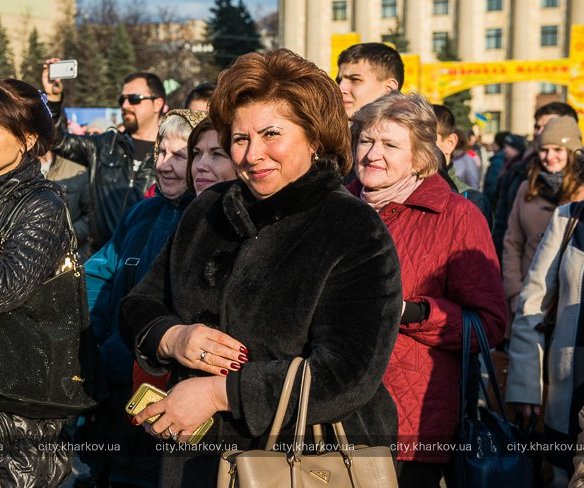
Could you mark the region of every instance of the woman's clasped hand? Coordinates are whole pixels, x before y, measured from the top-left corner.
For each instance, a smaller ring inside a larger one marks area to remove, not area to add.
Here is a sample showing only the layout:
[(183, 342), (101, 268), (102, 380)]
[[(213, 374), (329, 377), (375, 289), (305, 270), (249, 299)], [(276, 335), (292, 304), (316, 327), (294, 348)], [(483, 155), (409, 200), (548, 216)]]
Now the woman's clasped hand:
[(222, 332), (200, 323), (196, 323), (188, 325), (177, 325), (168, 330), (163, 337), (158, 348), (158, 354), (160, 358), (173, 358), (185, 367), (196, 369), (212, 374), (225, 376), (230, 371), (239, 371), (242, 364), (248, 362), (247, 348), (237, 340)]

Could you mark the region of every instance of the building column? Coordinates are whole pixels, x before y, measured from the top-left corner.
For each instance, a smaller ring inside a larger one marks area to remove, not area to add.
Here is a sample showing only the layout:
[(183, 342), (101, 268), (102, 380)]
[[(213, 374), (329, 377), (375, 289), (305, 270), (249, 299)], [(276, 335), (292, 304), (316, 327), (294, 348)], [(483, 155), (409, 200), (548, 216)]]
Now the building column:
[[(513, 18), (509, 20), (513, 23), (513, 37), (506, 42), (513, 42), (511, 52), (513, 59), (522, 60), (529, 60), (534, 58), (534, 51), (539, 48), (540, 38), (540, 29), (534, 27), (540, 25), (539, 10), (533, 7), (533, 2), (529, 0), (515, 0), (514, 5)], [(532, 116), (535, 110), (535, 103), (539, 86), (537, 82), (528, 83), (514, 83), (512, 89), (511, 106), (507, 108), (511, 111), (509, 119), (510, 123), (509, 131), (523, 135), (533, 133), (533, 120)]]
[(355, 18), (354, 20), (355, 30), (360, 36), (362, 42), (381, 42), (381, 28), (380, 24), (381, 16), (381, 0), (354, 0), (354, 12)]
[(309, 0), (307, 10), (306, 45), (306, 58), (313, 62), (326, 71), (330, 72), (331, 44), (331, 35), (330, 30), (332, 19), (332, 9), (330, 0)]
[(458, 15), (457, 28), (452, 34), (456, 37), (457, 53), (459, 58), (466, 60), (475, 60), (479, 58), (479, 53), (483, 52), (486, 32), (485, 28), (484, 13), (485, 7), (484, 3), (461, 0), (457, 6), (458, 10), (454, 15)]
[(307, 13), (306, 6), (307, 0), (279, 0), (278, 4), (279, 12), (280, 46), (289, 49), (302, 56), (306, 56), (306, 41), (307, 37), (306, 33)]
[(578, 25), (584, 25), (584, 2), (581, 0), (571, 0), (571, 23)]

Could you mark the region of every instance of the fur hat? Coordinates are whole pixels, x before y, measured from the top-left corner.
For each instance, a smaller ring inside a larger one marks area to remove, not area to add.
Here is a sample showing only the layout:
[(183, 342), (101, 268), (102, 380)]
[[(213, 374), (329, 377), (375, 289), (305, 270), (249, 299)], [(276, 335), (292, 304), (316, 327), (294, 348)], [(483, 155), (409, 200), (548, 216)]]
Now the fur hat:
[(572, 152), (582, 148), (581, 134), (577, 123), (571, 116), (561, 116), (552, 119), (546, 124), (540, 138), (540, 146), (551, 144), (552, 145), (563, 146)]

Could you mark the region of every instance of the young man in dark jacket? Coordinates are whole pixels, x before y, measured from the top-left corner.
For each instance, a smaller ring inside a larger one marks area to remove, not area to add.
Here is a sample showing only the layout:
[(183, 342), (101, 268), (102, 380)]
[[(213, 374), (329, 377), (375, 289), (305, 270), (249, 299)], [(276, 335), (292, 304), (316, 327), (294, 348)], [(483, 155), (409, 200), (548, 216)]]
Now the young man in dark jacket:
[(456, 121), (452, 111), (443, 105), (434, 104), (433, 109), (438, 122), (437, 127), (437, 138), (436, 143), (444, 155), (444, 161), (439, 173), (449, 184), (454, 191), (462, 195), (477, 206), (481, 211), (485, 217), (490, 228), (492, 224), (492, 214), (489, 203), (483, 193), (472, 188), (457, 176), (452, 161), (452, 155), (458, 143), (458, 134), (456, 128)]
[(111, 237), (117, 224), (128, 208), (143, 198), (145, 192), (155, 181), (153, 153), (154, 142), (157, 134), (160, 116), (165, 106), (165, 93), (161, 80), (153, 73), (141, 72), (128, 75), (123, 81), (122, 91), (118, 101), (122, 111), (125, 132), (109, 131), (102, 134), (90, 136), (81, 136), (68, 134), (66, 128), (66, 119), (61, 109), (63, 94), (63, 85), (60, 80), (48, 80), (48, 66), (57, 59), (50, 59), (45, 63), (42, 75), (43, 87), (47, 95), (57, 130), (54, 150), (56, 154), (88, 167), (89, 173), (91, 198), (94, 210), (91, 221), (91, 251), (95, 252)]

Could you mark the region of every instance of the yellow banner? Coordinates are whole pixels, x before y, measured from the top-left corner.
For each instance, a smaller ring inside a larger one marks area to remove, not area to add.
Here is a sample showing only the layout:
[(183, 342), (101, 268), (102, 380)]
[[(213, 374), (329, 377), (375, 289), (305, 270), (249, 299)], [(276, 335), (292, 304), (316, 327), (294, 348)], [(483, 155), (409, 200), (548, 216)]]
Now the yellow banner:
[(337, 64), (337, 60), (342, 51), (354, 44), (357, 44), (361, 42), (360, 35), (357, 33), (352, 32), (347, 34), (333, 34), (331, 37), (331, 49), (330, 76), (334, 79), (336, 78), (338, 70)]
[(440, 101), (445, 97), (476, 86), (489, 84), (531, 81), (539, 81), (565, 85), (569, 83), (571, 59), (562, 59), (546, 61), (525, 61), (515, 60), (496, 62), (447, 62), (422, 64), (422, 76), (421, 91), (433, 101)]
[(574, 107), (578, 113), (580, 130), (584, 134), (584, 25), (572, 26), (571, 34), (570, 53), (570, 79), (568, 87), (568, 95), (567, 99), (568, 103)]

